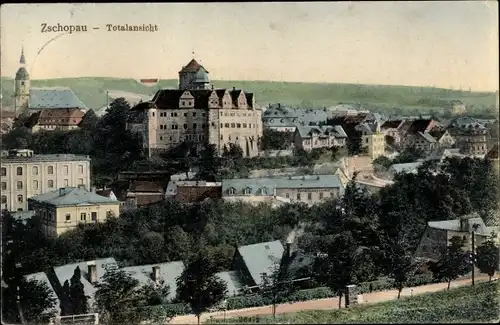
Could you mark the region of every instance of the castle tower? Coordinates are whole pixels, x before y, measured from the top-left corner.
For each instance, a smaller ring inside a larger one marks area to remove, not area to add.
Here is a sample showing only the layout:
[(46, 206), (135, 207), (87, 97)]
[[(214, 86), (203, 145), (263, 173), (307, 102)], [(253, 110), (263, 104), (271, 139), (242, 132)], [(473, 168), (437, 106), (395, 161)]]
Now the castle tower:
[(25, 58), (23, 48), (21, 54), (19, 63), (21, 65), (16, 74), (15, 81), (14, 105), (16, 117), (27, 110), (30, 90), (30, 81), (28, 72), (25, 67), (26, 61), (25, 63)]
[(208, 72), (204, 67), (199, 64), (195, 59), (192, 59), (187, 65), (183, 67), (181, 71), (179, 71), (179, 89), (183, 90), (204, 89), (210, 89), (209, 83)]

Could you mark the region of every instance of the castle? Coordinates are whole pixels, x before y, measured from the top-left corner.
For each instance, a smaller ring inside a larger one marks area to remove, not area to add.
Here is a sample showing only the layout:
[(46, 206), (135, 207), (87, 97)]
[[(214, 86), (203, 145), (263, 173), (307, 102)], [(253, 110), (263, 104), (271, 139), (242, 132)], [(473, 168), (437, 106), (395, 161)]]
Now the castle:
[(241, 90), (215, 89), (210, 84), (207, 70), (194, 59), (193, 59), (179, 71), (179, 89), (166, 89), (158, 90), (151, 101), (140, 103), (132, 108), (127, 127), (132, 131), (142, 134), (144, 148), (148, 150), (150, 155), (157, 150), (167, 150), (185, 142), (193, 142), (199, 144), (214, 144), (220, 153), (231, 144), (237, 144), (242, 148), (244, 157), (253, 157), (259, 154), (258, 144), (262, 131), (261, 110), (255, 102), (254, 94)]

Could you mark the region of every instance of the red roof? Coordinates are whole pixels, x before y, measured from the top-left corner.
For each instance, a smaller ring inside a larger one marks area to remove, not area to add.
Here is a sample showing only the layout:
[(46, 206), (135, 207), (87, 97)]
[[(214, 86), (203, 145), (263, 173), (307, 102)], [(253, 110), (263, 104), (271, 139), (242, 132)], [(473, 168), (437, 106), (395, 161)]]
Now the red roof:
[[(195, 59), (193, 59), (185, 66), (184, 66), (180, 72), (197, 72), (201, 66)], [(209, 72), (205, 69), (205, 70), (207, 73)]]
[(42, 110), (40, 115), (38, 118), (38, 125), (46, 125), (69, 126), (75, 126), (79, 125), (85, 113), (77, 108), (65, 108), (57, 109), (53, 108), (55, 109)]

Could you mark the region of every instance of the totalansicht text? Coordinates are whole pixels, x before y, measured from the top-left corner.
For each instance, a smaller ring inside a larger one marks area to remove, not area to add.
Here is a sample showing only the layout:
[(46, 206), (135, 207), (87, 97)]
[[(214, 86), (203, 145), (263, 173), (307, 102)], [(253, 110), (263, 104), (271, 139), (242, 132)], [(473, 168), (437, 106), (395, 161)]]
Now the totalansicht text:
[[(64, 25), (59, 23), (55, 24), (41, 23), (41, 33), (67, 32), (69, 34), (81, 32), (86, 32), (90, 30), (100, 30), (101, 28), (97, 26), (93, 27), (89, 27), (88, 25)], [(142, 24), (136, 25), (128, 24), (120, 25), (110, 24), (106, 24), (104, 30), (110, 32), (154, 32), (158, 31), (158, 25), (154, 24)]]

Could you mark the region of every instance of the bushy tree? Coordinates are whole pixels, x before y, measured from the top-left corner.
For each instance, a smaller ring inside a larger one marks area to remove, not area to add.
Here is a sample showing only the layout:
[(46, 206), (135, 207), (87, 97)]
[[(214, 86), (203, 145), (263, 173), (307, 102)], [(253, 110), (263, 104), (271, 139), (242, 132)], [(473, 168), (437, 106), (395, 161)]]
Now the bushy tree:
[(449, 290), (451, 282), (461, 276), (466, 274), (471, 271), (471, 266), (469, 262), (468, 255), (464, 250), (465, 240), (458, 236), (454, 236), (450, 239), (450, 243), (447, 247), (446, 253), (441, 257), (433, 271), (435, 279), (444, 280), (448, 283), (448, 290)]
[(227, 287), (225, 282), (216, 276), (216, 270), (212, 262), (205, 252), (201, 251), (194, 256), (186, 263), (186, 267), (182, 274), (177, 278), (177, 296), (180, 301), (188, 303), (191, 307), (198, 320), (198, 324), (200, 324), (200, 315), (222, 302), (227, 292)]
[(209, 181), (214, 181), (217, 179), (219, 171), (221, 167), (221, 163), (218, 154), (216, 146), (213, 144), (207, 144), (202, 150), (200, 154), (199, 167), (198, 174), (197, 176), (202, 179)]
[(261, 150), (284, 150), (288, 149), (291, 145), (293, 133), (289, 132), (281, 132), (267, 128), (263, 128), (263, 134), (260, 140), (260, 146)]
[(363, 150), (362, 143), (362, 137), (361, 132), (357, 131), (354, 131), (347, 139), (347, 143), (346, 143), (349, 156), (353, 156), (362, 154)]
[(291, 272), (290, 274), (289, 265), (287, 260), (284, 256), (281, 261), (281, 263), (276, 263), (271, 266), (268, 273), (263, 273), (261, 276), (261, 282), (259, 286), (260, 290), (262, 296), (268, 298), (272, 304), (273, 319), (276, 317), (276, 306), (278, 302), (292, 294), (296, 289), (293, 284), (293, 278)]
[(115, 267), (109, 266), (106, 270), (101, 282), (96, 284), (95, 303), (100, 315), (104, 322), (112, 324), (139, 323), (145, 321), (161, 322), (174, 316), (173, 314), (163, 314), (154, 312), (158, 309), (150, 307), (160, 304), (169, 292), (169, 288), (164, 282), (154, 283), (147, 283), (140, 285), (139, 281), (123, 270)]
[(87, 314), (88, 310), (87, 296), (85, 295), (83, 283), (81, 281), (81, 269), (77, 266), (71, 279), (70, 280), (70, 284), (69, 289), (70, 299), (72, 307), (72, 314)]
[(479, 246), (478, 246), (476, 250), (476, 254), (477, 266), (482, 273), (488, 274), (490, 282), (492, 277), (499, 268), (499, 248), (494, 240), (494, 234), (490, 237)]

